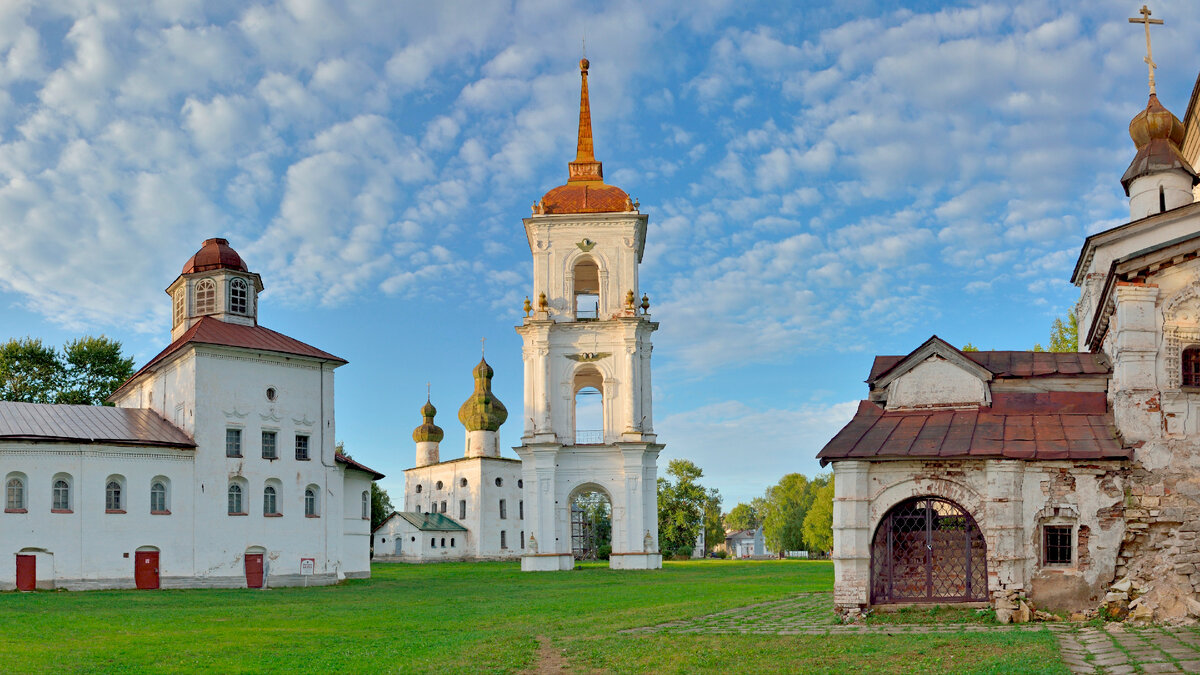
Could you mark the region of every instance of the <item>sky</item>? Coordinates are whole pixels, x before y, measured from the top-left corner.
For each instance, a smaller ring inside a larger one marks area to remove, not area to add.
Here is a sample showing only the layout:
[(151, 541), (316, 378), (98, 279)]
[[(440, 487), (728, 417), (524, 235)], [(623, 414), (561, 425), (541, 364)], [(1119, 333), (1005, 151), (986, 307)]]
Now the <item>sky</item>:
[[(1135, 153), (1126, 127), (1147, 96), (1144, 32), (1128, 22), (1142, 1), (815, 2), (419, 2), (397, 1), (6, 0), (0, 3), (0, 338), (33, 336), (57, 345), (85, 333), (113, 336), (141, 365), (170, 342), (169, 300), (163, 291), (206, 237), (225, 236), (264, 282), (259, 323), (348, 359), (336, 376), (337, 437), (356, 458), (388, 475), (382, 486), (401, 495), (428, 381), (445, 435), (442, 458), (460, 457), (465, 435), (455, 413), (470, 392), (482, 337), (511, 420), (500, 430), (506, 457), (521, 440), (521, 300), (531, 293), (531, 259), (521, 221), (544, 192), (565, 182), (577, 131), (580, 53), (585, 40), (596, 151), (607, 180), (638, 199), (650, 222), (640, 280), (660, 329), (654, 336), (654, 404), (662, 470), (673, 457), (693, 460), (730, 507), (760, 494), (787, 472), (821, 472), (814, 455), (853, 414), (874, 354), (906, 354), (932, 335), (986, 349), (1030, 349), (1078, 299), (1068, 279), (1084, 237), (1128, 220), (1119, 178)], [(1158, 89), (1162, 103), (1182, 118), (1195, 81), (1200, 10), (1192, 0), (1153, 2)]]

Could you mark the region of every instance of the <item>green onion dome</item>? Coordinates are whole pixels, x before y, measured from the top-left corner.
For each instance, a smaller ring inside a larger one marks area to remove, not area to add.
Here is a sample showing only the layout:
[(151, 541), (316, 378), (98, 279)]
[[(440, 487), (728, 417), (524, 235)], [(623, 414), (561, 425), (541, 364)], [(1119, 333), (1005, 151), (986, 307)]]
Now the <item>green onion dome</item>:
[(421, 413), (424, 419), (423, 423), (415, 429), (412, 435), (415, 442), (440, 442), (444, 436), (444, 431), (434, 423), (434, 417), (437, 411), (435, 407), (428, 400), (421, 409)]
[(473, 371), (475, 385), (473, 393), (460, 407), (458, 418), (468, 431), (477, 431), (481, 430), (496, 431), (506, 421), (508, 414), (506, 408), (494, 395), (491, 390), (491, 381), (495, 371), (482, 359)]

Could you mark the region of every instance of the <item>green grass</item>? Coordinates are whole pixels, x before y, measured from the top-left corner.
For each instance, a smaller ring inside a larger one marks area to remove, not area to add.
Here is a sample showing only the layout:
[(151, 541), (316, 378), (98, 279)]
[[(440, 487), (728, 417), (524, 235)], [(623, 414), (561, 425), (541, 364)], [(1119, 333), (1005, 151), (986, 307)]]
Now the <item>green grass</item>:
[(636, 671), (827, 672), (1067, 672), (1057, 664), (1054, 637), (1045, 632), (921, 635), (821, 636), (618, 634), (621, 629), (658, 624), (811, 591), (830, 591), (833, 572), (829, 562), (769, 562), (696, 561), (669, 563), (659, 572), (613, 571), (599, 564), (564, 573), (523, 574), (516, 563), (375, 565), (372, 578), (330, 587), (305, 589), (5, 593), (0, 594), (0, 672), (64, 671), (69, 672), (264, 672), (522, 671), (538, 665), (540, 637), (563, 655), (570, 670), (628, 672)]

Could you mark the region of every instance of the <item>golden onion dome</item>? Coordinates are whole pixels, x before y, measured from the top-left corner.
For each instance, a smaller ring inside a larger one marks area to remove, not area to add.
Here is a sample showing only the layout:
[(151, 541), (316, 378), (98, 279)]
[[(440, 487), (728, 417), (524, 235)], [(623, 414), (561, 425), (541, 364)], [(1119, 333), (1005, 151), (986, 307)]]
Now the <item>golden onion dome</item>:
[(1139, 150), (1154, 140), (1166, 139), (1178, 146), (1183, 144), (1185, 129), (1183, 123), (1172, 113), (1162, 105), (1155, 94), (1151, 94), (1146, 108), (1135, 116), (1130, 122), (1129, 131), (1131, 138)]

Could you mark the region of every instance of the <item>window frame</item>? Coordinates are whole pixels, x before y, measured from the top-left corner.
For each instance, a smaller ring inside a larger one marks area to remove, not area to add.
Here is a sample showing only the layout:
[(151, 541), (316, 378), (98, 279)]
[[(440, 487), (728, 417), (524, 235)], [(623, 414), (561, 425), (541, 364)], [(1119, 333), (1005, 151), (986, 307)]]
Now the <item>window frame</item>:
[[(249, 296), (248, 285), (245, 280), (239, 277), (236, 277), (230, 280), (229, 287), (229, 309), (230, 313), (241, 315), (245, 316), (249, 314)], [(241, 294), (239, 299), (238, 293), (239, 289)], [(239, 307), (239, 301), (240, 299), (240, 310)]]
[(499, 515), (499, 519), (506, 520), (507, 518), (506, 499), (501, 498), (503, 499), (499, 499), (498, 511)]
[(194, 306), (196, 315), (203, 315), (214, 314), (218, 312), (217, 291), (215, 282), (211, 279), (206, 278), (198, 281), (194, 289)]
[[(299, 461), (311, 461), (310, 448), (310, 442), (311, 438), (309, 434), (303, 434), (297, 433), (294, 440), (295, 458)], [(301, 451), (301, 445), (303, 445), (303, 454)], [(303, 443), (300, 442), (303, 438)]]
[[(278, 450), (278, 430), (266, 429), (261, 430), (261, 458), (273, 461), (279, 459)], [(269, 445), (271, 454), (268, 454), (268, 446)], [(270, 443), (268, 445), (268, 439), (270, 439)]]
[[(239, 427), (226, 427), (226, 457), (233, 458), (240, 458), (245, 457), (242, 450), (243, 442), (243, 429)], [(231, 453), (231, 440), (236, 441), (236, 446)]]
[(273, 517), (282, 515), (278, 509), (278, 492), (274, 485), (266, 485), (263, 489), (263, 515), (266, 517)]
[[(1042, 524), (1042, 548), (1041, 562), (1044, 567), (1065, 568), (1073, 567), (1075, 563), (1075, 547), (1076, 537), (1075, 526), (1069, 523), (1051, 522)], [(1051, 536), (1057, 537), (1058, 541), (1051, 542)], [(1065, 552), (1065, 560), (1061, 559), (1061, 554)], [(1061, 542), (1064, 534), (1066, 539), (1065, 543)], [(1060, 559), (1052, 560), (1052, 555)]]
[(320, 517), (319, 505), (317, 491), (312, 485), (305, 488), (304, 495), (304, 513), (306, 518), (316, 518)]
[(22, 476), (9, 476), (5, 482), (5, 513), (26, 513), (28, 504), (27, 499), (27, 487), (26, 482)]
[(125, 505), (124, 485), (118, 477), (111, 477), (106, 481), (105, 490), (105, 513), (112, 514), (126, 514)]
[(227, 490), (227, 515), (232, 516), (244, 516), (249, 514), (245, 510), (245, 494), (241, 484), (235, 481), (229, 483)]
[(1200, 388), (1200, 346), (1196, 345), (1191, 345), (1180, 351), (1180, 383), (1181, 387), (1189, 387)]
[(361, 518), (364, 520), (370, 520), (371, 512), (371, 505), (370, 490), (364, 490), (361, 494), (362, 509), (361, 510)]
[(465, 499), (459, 500), (459, 519), (461, 520), (466, 518), (467, 502)]
[(70, 482), (67, 478), (59, 476), (52, 479), (52, 488), (51, 513), (72, 513), (71, 500), (71, 486)]
[[(157, 478), (152, 480), (150, 488), (150, 513), (153, 515), (170, 515), (169, 506), (167, 481)], [(161, 496), (155, 495), (161, 492)], [(160, 486), (161, 490), (155, 488)], [(155, 503), (157, 499), (160, 503)]]

